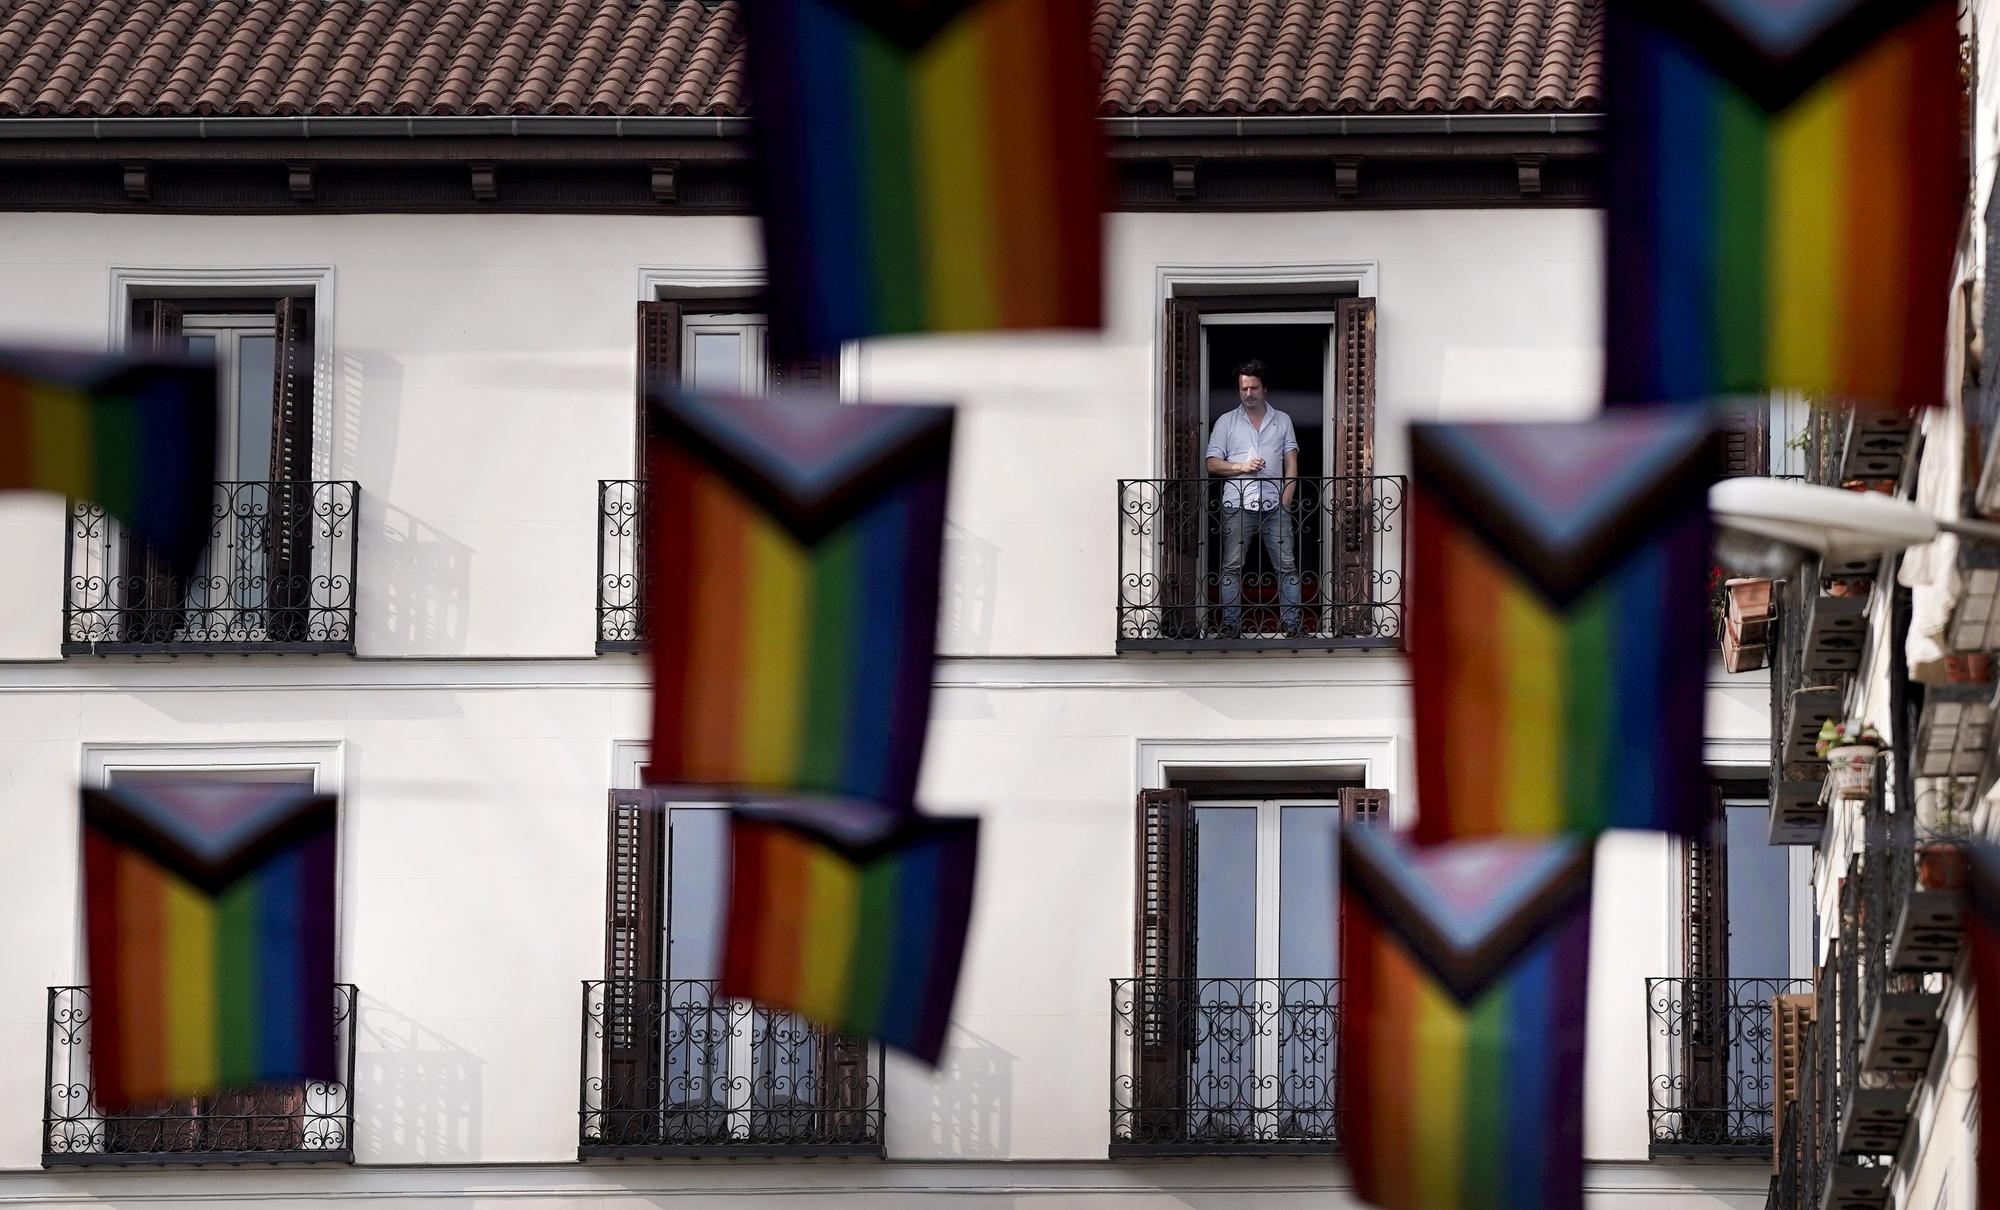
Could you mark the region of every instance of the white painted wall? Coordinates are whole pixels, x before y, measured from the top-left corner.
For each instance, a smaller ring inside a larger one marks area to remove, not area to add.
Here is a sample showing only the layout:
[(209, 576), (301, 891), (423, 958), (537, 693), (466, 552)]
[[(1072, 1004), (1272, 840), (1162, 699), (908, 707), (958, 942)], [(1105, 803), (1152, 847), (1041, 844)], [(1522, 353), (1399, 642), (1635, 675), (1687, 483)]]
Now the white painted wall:
[[(615, 742), (644, 737), (644, 668), (636, 656), (593, 657), (595, 480), (631, 474), (633, 306), (644, 269), (754, 270), (754, 228), (746, 220), (490, 216), (227, 218), (42, 215), (0, 217), (0, 331), (103, 346), (113, 323), (113, 268), (329, 267), (332, 344), (320, 352), (324, 473), (362, 481), (359, 658), (58, 659), (61, 508), (37, 498), (0, 500), (0, 1198), (272, 1197), (307, 1188), (428, 1200), (467, 1186), (535, 1204), (622, 1198), (699, 1206), (810, 1183), (846, 1190), (833, 1204), (955, 1204), (1005, 1189), (1048, 1188), (1047, 1204), (1340, 1206), (1340, 1167), (1281, 1162), (1106, 1165), (1110, 978), (1130, 973), (1133, 794), (1150, 778), (1144, 754), (1195, 749), (1309, 763), (1330, 744), (1365, 742), (1384, 755), (1369, 775), (1410, 807), (1408, 672), (1394, 655), (1114, 658), (1115, 480), (1155, 472), (1160, 282), (1173, 267), (1366, 264), (1380, 307), (1378, 470), (1404, 471), (1403, 421), (1440, 416), (1574, 416), (1589, 411), (1598, 373), (1597, 216), (1581, 212), (1415, 212), (1117, 217), (1111, 227), (1109, 324), (1103, 337), (874, 342), (850, 371), (865, 397), (960, 397), (966, 404), (952, 504), (943, 664), (922, 794), (933, 809), (980, 811), (988, 828), (971, 951), (950, 1052), (937, 1077), (891, 1059), (888, 1125), (891, 1160), (956, 1160), (960, 1166), (575, 1166), (579, 982), (601, 974), (604, 816)], [(74, 786), (88, 744), (336, 743), (344, 782), (342, 975), (362, 988), (356, 1153), (363, 1165), (474, 1165), (303, 1173), (40, 1175), (38, 1128), (46, 986), (79, 977)], [(1671, 973), (1678, 901), (1669, 846), (1657, 837), (1615, 836), (1603, 845), (1590, 998), (1589, 1131), (1594, 1205), (1761, 1206), (1760, 1175), (1743, 1167), (1647, 1164), (1644, 977)], [(1711, 691), (1715, 759), (1760, 763), (1767, 711), (1761, 679), (1735, 678)]]

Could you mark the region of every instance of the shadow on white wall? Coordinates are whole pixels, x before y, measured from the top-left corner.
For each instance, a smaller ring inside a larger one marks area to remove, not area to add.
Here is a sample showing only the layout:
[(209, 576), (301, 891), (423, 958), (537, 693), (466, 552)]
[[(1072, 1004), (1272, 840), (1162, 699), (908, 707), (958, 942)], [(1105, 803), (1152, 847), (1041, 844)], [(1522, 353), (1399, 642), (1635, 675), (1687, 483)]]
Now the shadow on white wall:
[(1000, 1159), (1009, 1156), (1011, 1143), (1011, 1096), (1015, 1056), (984, 1037), (954, 1025), (942, 1066), (930, 1082), (930, 1141), (932, 1154), (945, 1157), (976, 1159)]
[(359, 1009), (360, 1037), (354, 1081), (359, 1156), (368, 1161), (465, 1161), (479, 1156), (483, 1065), (476, 1056), (431, 1029), (367, 995), (363, 989)]

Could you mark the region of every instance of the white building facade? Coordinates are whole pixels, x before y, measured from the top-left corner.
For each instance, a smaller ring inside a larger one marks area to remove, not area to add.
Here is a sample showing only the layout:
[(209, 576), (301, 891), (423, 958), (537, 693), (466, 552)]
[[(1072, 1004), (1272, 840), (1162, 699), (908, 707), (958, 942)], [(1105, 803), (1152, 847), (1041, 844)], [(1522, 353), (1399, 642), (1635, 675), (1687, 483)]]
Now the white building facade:
[[(1108, 118), (1121, 187), (1108, 238), (1102, 334), (869, 341), (810, 371), (763, 357), (759, 231), (741, 202), (742, 125), (719, 100), (702, 116), (493, 117), (94, 115), (73, 96), (37, 117), (30, 88), (0, 132), (0, 333), (95, 349), (154, 339), (214, 342), (228, 368), (228, 462), (207, 578), (162, 585), (89, 513), (45, 497), (0, 499), (0, 1202), (202, 1205), (301, 1197), (439, 1204), (744, 1206), (811, 1196), (817, 1205), (1336, 1206), (1353, 1204), (1332, 1118), (1332, 835), (1368, 805), (1406, 822), (1416, 810), (1402, 613), (1404, 426), (1429, 418), (1578, 418), (1594, 410), (1600, 370), (1600, 215), (1585, 205), (1596, 126), (1586, 89), (1541, 112), (1432, 115), (1389, 101), (1364, 117)], [(929, 809), (979, 813), (985, 836), (970, 944), (947, 1053), (937, 1072), (699, 998), (713, 950), (714, 812), (680, 807), (644, 881), (652, 913), (619, 914), (610, 801), (639, 785), (649, 717), (643, 619), (633, 607), (636, 381), (647, 371), (753, 391), (818, 372), (846, 398), (959, 402), (934, 709), (920, 796)], [(339, 965), (351, 1065), (342, 1088), (186, 1112), (167, 1127), (105, 1122), (72, 1087), (82, 966), (76, 785), (193, 771), (305, 778), (341, 794)], [(1687, 885), (1697, 858), (1660, 836), (1612, 835), (1600, 847), (1589, 1015), (1587, 1171), (1592, 1206), (1761, 1207), (1772, 1171), (1770, 996), (1815, 966), (1809, 852), (1762, 846), (1770, 714), (1765, 681), (1709, 666), (1707, 748), (1730, 841), (1717, 869), (1779, 890), (1728, 932), (1734, 957), (1690, 957)], [(1233, 406), (1233, 367), (1265, 360), (1276, 401), (1300, 423), (1307, 502), (1294, 523), (1308, 617), (1288, 635), (1256, 551), (1237, 632), (1222, 631), (1215, 498), (1177, 443)], [(1144, 1054), (1132, 1002), (1150, 903), (1171, 913), (1193, 1042)], [(1683, 979), (1734, 980), (1722, 1087), (1692, 1094)], [(1164, 872), (1142, 845), (1148, 803), (1200, 839), (1185, 868)], [(613, 1090), (615, 1012), (644, 1017), (637, 1099)], [(617, 930), (640, 930), (652, 993), (604, 987)], [(1139, 17), (1103, 3), (1114, 47)], [(1134, 1091), (1165, 1061), (1166, 1101)]]

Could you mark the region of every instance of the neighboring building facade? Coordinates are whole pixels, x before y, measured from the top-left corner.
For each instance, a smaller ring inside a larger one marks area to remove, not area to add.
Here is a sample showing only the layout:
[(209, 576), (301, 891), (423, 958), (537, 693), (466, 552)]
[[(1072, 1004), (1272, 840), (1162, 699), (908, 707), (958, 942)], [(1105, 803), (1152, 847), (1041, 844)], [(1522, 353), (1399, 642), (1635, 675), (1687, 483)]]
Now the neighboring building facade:
[[(1771, 674), (1773, 705), (1772, 794), (1794, 842), (1812, 851), (1816, 925), (1814, 992), (1785, 1009), (1780, 1050), (1783, 1125), (1773, 1209), (1976, 1206), (1979, 1040), (1973, 1032), (1960, 848), (1969, 837), (1996, 835), (1995, 685), (1991, 653), (2000, 650), (2000, 547), (1949, 537), (1887, 558), (1838, 567), (1810, 561), (1781, 592)], [(1996, 77), (1995, 5), (1981, 0), (1969, 6), (1973, 185), (1954, 286), (1953, 329), (1945, 349), (1951, 398), (1914, 421), (1827, 410), (1806, 423), (1807, 474), (1820, 482), (1895, 493), (1947, 517), (2000, 517), (2000, 369), (1992, 342), (2000, 328), (1994, 168), (2000, 161), (2000, 77)], [(1888, 747), (1847, 801), (1811, 754), (1811, 736), (1828, 717), (1874, 722)]]
[[(1404, 621), (1406, 425), (1415, 419), (1589, 415), (1600, 380), (1597, 4), (1494, 6), (1097, 0), (1092, 28), (1119, 201), (1108, 221), (1106, 326), (1102, 335), (876, 340), (822, 363), (773, 365), (764, 353), (759, 236), (749, 208), (736, 6), (692, 1), (212, 5), (25, 0), (0, 21), (0, 333), (85, 345), (212, 344), (227, 366), (227, 451), (210, 566), (184, 582), (142, 564), (101, 516), (42, 498), (0, 504), (0, 1196), (214, 1202), (302, 1194), (546, 1205), (617, 1197), (732, 1206), (809, 1190), (821, 1205), (948, 1204), (986, 1194), (1103, 1206), (1351, 1204), (1332, 1111), (1339, 961), (1330, 909), (1337, 828), (1414, 812)], [(713, 996), (717, 812), (694, 804), (657, 812), (640, 787), (648, 708), (637, 564), (636, 384), (649, 374), (751, 392), (828, 382), (847, 398), (962, 402), (924, 805), (982, 814), (986, 836), (972, 938), (948, 1053), (938, 1073)], [(109, 1121), (89, 1110), (74, 786), (195, 771), (308, 779), (342, 794), (340, 961), (345, 1082)], [(1764, 681), (1711, 668), (1708, 738), (1721, 840), (1703, 847), (1626, 834), (1602, 842), (1589, 1008), (1587, 1171), (1593, 1205), (1762, 1206), (1774, 1128), (1770, 999), (1814, 967), (1808, 857), (1763, 844), (1769, 724)], [(1234, 403), (1232, 367), (1257, 356), (1301, 436), (1303, 633), (1282, 634), (1270, 570), (1251, 552), (1242, 638), (1219, 634), (1218, 495), (1199, 470), (1207, 428)], [(1782, 407), (1746, 427), (1744, 472), (1789, 455)]]

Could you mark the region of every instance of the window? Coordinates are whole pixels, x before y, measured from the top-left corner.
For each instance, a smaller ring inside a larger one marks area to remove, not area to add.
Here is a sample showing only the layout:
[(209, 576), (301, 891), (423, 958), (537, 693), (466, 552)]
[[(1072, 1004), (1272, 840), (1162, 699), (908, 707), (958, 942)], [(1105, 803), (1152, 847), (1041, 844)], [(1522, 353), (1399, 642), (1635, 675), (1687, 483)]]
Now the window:
[(1206, 801), (1195, 804), (1197, 868), (1196, 983), (1197, 1038), (1192, 1077), (1196, 1088), (1234, 1088), (1249, 1094), (1213, 1108), (1195, 1130), (1237, 1136), (1272, 1127), (1280, 1134), (1307, 1137), (1330, 1127), (1338, 955), (1335, 912), (1340, 808), (1337, 800), (1299, 798), (1255, 801)]
[[(1306, 294), (1173, 296), (1165, 303), (1160, 467), (1157, 479), (1122, 482), (1120, 515), (1131, 531), (1120, 544), (1120, 644), (1138, 647), (1273, 638), (1294, 646), (1396, 645), (1401, 637), (1399, 489), (1394, 480), (1376, 477), (1373, 450), (1375, 304), (1346, 288)], [(1287, 423), (1297, 445), (1297, 479), (1281, 491), (1284, 464), (1279, 450), (1252, 450), (1244, 440), (1224, 440), (1226, 463), (1264, 457), (1261, 486), (1233, 471), (1209, 471), (1207, 454), (1220, 421), (1240, 407), (1237, 368), (1251, 361), (1262, 363), (1270, 414)]]
[(765, 318), (758, 298), (704, 296), (639, 302), (637, 314), (637, 386), (634, 411), (634, 478), (599, 480), (599, 540), (597, 578), (597, 651), (602, 652), (642, 650), (646, 639), (645, 583), (648, 573), (641, 540), (646, 502), (645, 408), (648, 391), (663, 386), (706, 392), (759, 395), (781, 392), (832, 393), (837, 389), (837, 355), (807, 357), (781, 363), (771, 360)]
[(766, 342), (766, 322), (762, 314), (736, 313), (690, 316), (684, 317), (682, 338), (686, 361), (682, 369), (682, 384), (695, 392), (764, 395), (768, 389), (770, 373)]
[(1114, 989), (1114, 1017), (1130, 1048), (1114, 1055), (1114, 1150), (1159, 1152), (1319, 1143), (1335, 1137), (1335, 1066), (1340, 974), (1336, 912), (1339, 829), (1383, 818), (1386, 793), (1337, 784), (1217, 783), (1143, 792), (1138, 808), (1139, 874), (1134, 978)]
[(1705, 835), (1681, 844), (1682, 914), (1682, 974), (1648, 981), (1652, 1142), (1655, 1152), (1768, 1151), (1776, 1128), (1776, 1090), (1782, 1079), (1775, 1040), (1782, 1032), (1774, 1004), (1812, 989), (1809, 981), (1791, 977), (1809, 956), (1808, 944), (1794, 933), (1794, 921), (1802, 918), (1803, 890), (1790, 848), (1770, 845), (1768, 792), (1761, 782), (1724, 780), (1712, 783)]
[(219, 416), (218, 476), (225, 481), (266, 480), (270, 478), (273, 418), (272, 400), (276, 361), (275, 316), (239, 313), (183, 316), (184, 344), (190, 354), (216, 358), (220, 373), (223, 408)]
[[(231, 1091), (104, 1115), (92, 1106), (89, 1044), (90, 988), (81, 986), (51, 988), (49, 1044), (51, 1063), (45, 1107), (44, 1164), (61, 1165), (81, 1162), (324, 1161), (352, 1159), (352, 1114), (348, 1075), (352, 1069), (354, 988), (343, 984), (323, 992), (336, 998), (336, 1027), (343, 1032), (336, 1049), (343, 1062), (340, 1081)], [(338, 778), (338, 748), (329, 744), (279, 747), (99, 747), (85, 750), (85, 785), (108, 786), (221, 781), (281, 783), (332, 790)]]
[(222, 395), (217, 438), (217, 489), (208, 552), (191, 577), (179, 577), (135, 548), (100, 508), (79, 502), (72, 517), (65, 609), (65, 650), (76, 654), (122, 649), (169, 651), (282, 645), (313, 650), (352, 650), (355, 483), (312, 481), (315, 300), (308, 293), (273, 297), (133, 297), (127, 344), (213, 356), (219, 368)]
[(611, 793), (605, 977), (586, 993), (586, 1052), (596, 1068), (585, 1076), (580, 1152), (587, 1155), (624, 1155), (771, 1147), (823, 1153), (879, 1153), (882, 1139), (881, 1057), (862, 1039), (839, 1036), (790, 1013), (726, 997), (720, 987), (729, 866), (728, 804), (675, 802), (651, 790), (624, 790)]
[(837, 353), (780, 363), (772, 361), (767, 340), (767, 321), (758, 298), (703, 296), (638, 303), (638, 380), (636, 465), (644, 475), (644, 399), (649, 386), (666, 382), (690, 390), (759, 395), (780, 392), (833, 391), (837, 385)]

